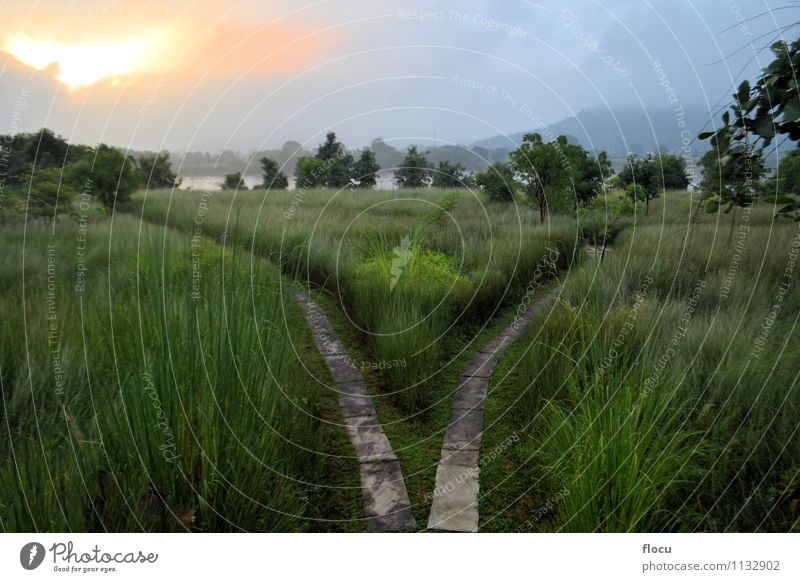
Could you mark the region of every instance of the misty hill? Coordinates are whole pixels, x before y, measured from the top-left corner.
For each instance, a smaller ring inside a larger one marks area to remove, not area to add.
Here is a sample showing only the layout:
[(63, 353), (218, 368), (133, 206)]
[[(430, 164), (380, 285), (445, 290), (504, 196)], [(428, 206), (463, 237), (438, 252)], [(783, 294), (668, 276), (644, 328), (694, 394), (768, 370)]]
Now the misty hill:
[[(606, 150), (611, 157), (625, 157), (628, 153), (645, 154), (659, 150), (665, 153), (679, 154), (683, 144), (681, 134), (684, 129), (689, 131), (694, 156), (708, 150), (708, 143), (696, 140), (697, 135), (710, 120), (709, 111), (700, 107), (684, 107), (683, 116), (686, 128), (678, 126), (679, 118), (673, 110), (665, 108), (646, 111), (631, 109), (619, 109), (614, 111), (598, 108), (587, 109), (574, 116), (551, 125), (549, 129), (554, 139), (559, 135), (569, 136), (571, 141), (578, 143), (587, 149)], [(525, 133), (534, 132), (545, 134), (545, 129), (532, 129), (503, 136), (499, 135), (475, 142), (472, 146), (493, 150), (499, 148), (514, 149), (509, 139), (516, 145), (520, 144)]]

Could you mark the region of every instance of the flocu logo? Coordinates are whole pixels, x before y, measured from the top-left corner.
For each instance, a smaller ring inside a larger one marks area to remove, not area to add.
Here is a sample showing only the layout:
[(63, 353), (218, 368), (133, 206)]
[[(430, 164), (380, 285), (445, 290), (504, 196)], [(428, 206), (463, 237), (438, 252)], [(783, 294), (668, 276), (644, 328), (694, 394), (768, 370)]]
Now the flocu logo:
[(30, 542), (23, 546), (20, 552), (20, 562), (23, 568), (27, 570), (33, 570), (40, 566), (45, 557), (45, 549), (43, 545), (37, 542)]

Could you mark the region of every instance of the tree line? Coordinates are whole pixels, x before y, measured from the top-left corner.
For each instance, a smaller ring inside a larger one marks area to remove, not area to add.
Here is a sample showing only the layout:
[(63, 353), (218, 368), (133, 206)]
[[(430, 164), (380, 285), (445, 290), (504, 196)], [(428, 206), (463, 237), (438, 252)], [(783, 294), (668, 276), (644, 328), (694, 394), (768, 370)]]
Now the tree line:
[(173, 187), (180, 185), (180, 180), (172, 170), (168, 152), (144, 153), (135, 159), (126, 155), (118, 149), (101, 143), (96, 147), (69, 143), (49, 129), (44, 128), (36, 132), (0, 136), (0, 219), (5, 220), (6, 207), (34, 216), (57, 219), (60, 214), (71, 212), (73, 198), (82, 193), (95, 199), (110, 211), (117, 203), (128, 201), (132, 193), (144, 185), (152, 188)]

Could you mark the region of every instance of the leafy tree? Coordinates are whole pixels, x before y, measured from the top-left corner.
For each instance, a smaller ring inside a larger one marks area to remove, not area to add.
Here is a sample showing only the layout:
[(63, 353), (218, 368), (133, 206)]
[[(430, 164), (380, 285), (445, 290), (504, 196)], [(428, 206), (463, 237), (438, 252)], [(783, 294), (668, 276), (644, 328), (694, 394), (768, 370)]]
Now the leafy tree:
[(319, 145), (316, 157), (324, 162), (326, 170), (325, 175), (324, 185), (333, 188), (342, 188), (350, 185), (354, 161), (353, 157), (346, 149), (344, 145), (336, 140), (336, 134), (330, 131), (326, 136), (326, 141)]
[(248, 189), (242, 176), (241, 172), (236, 172), (225, 175), (224, 180), (221, 186), (223, 190), (246, 190)]
[(430, 166), (424, 154), (418, 152), (417, 146), (410, 146), (400, 167), (396, 170), (394, 179), (396, 184), (399, 188), (419, 188), (428, 186), (430, 183)]
[(579, 144), (567, 141), (560, 144), (561, 149), (569, 161), (568, 172), (574, 199), (574, 207), (577, 211), (578, 205), (585, 205), (604, 191), (605, 181), (614, 174), (611, 164), (605, 151), (599, 152), (598, 156), (594, 157)]
[(326, 141), (319, 145), (316, 157), (324, 161), (330, 160), (334, 158), (344, 146), (336, 140), (336, 134), (333, 132), (328, 132), (326, 136)]
[(55, 168), (63, 168), (65, 165), (79, 160), (92, 150), (89, 146), (77, 145), (69, 145), (65, 139), (45, 127), (34, 133), (19, 133), (12, 136), (2, 136), (0, 143), (4, 148), (5, 175), (6, 183), (12, 185), (21, 184), (29, 179), (34, 169)]
[(475, 174), (475, 182), (486, 194), (490, 201), (509, 202), (514, 200), (515, 184), (515, 179), (513, 170), (506, 164), (497, 162), (485, 170), (479, 171)]
[(540, 216), (540, 221), (544, 223), (548, 210), (548, 197), (564, 191), (569, 184), (568, 177), (567, 159), (561, 146), (565, 146), (567, 142), (565, 136), (560, 136), (556, 142), (545, 143), (540, 134), (536, 133), (525, 135), (519, 148), (509, 154), (514, 172), (519, 176), (527, 194), (538, 205)]
[(177, 187), (181, 184), (182, 180), (172, 171), (169, 152), (165, 151), (158, 153), (141, 155), (138, 159), (138, 164), (141, 171), (142, 182), (149, 188), (170, 188)]
[(298, 188), (311, 188), (323, 186), (327, 183), (327, 167), (325, 161), (315, 156), (305, 156), (298, 160), (296, 168), (296, 183)]
[(776, 178), (778, 181), (778, 187), (779, 191), (785, 194), (800, 195), (800, 147), (796, 147), (784, 155), (776, 171)]
[(266, 157), (262, 157), (260, 161), (263, 174), (263, 178), (262, 187), (269, 189), (284, 189), (288, 188), (288, 179), (284, 173), (280, 171), (278, 163), (273, 159)]
[(365, 149), (361, 153), (359, 158), (353, 166), (353, 171), (352, 178), (357, 183), (357, 187), (362, 188), (373, 188), (376, 184), (377, 174), (381, 168), (376, 160), (375, 153), (370, 150)]
[(432, 186), (435, 188), (449, 189), (458, 188), (463, 188), (465, 180), (467, 176), (465, 169), (460, 163), (452, 163), (448, 161), (440, 161), (437, 168), (432, 173)]
[(342, 146), (334, 157), (325, 162), (328, 166), (327, 177), (325, 184), (329, 187), (334, 188), (343, 188), (351, 185), (351, 178), (353, 174), (354, 159), (352, 155), (348, 152)]
[(50, 220), (57, 221), (59, 216), (70, 212), (72, 201), (75, 195), (74, 191), (68, 184), (62, 183), (60, 168), (46, 168), (35, 171), (28, 179), (29, 187), (19, 200), (19, 210), (30, 216)]
[(64, 138), (58, 136), (50, 129), (42, 128), (37, 132), (30, 135), (25, 144), (25, 150), (26, 158), (37, 168), (62, 167), (65, 164), (69, 145)]
[(689, 184), (689, 179), (687, 175), (685, 159), (681, 156), (662, 153), (655, 159), (662, 179), (662, 189), (667, 190), (674, 189), (685, 190)]
[(705, 206), (707, 212), (712, 213), (725, 206), (725, 213), (731, 212), (736, 207), (746, 207), (753, 204), (759, 186), (759, 182), (765, 170), (761, 151), (747, 143), (730, 144), (724, 153), (716, 148), (704, 154), (700, 161), (704, 177), (701, 186), (706, 193)]
[[(645, 212), (649, 214), (649, 207), (650, 201), (659, 197), (659, 192), (663, 185), (660, 170), (655, 159), (651, 154), (642, 159), (633, 153), (617, 177), (617, 183), (624, 188), (633, 201), (645, 203)], [(629, 189), (632, 184), (635, 188)]]
[(90, 191), (92, 195), (99, 199), (106, 209), (111, 211), (117, 202), (124, 202), (130, 199), (131, 194), (140, 186), (139, 173), (132, 159), (128, 157), (118, 150), (101, 143), (96, 150), (87, 154), (79, 161), (66, 167), (65, 172), (67, 182), (77, 190)]
[[(777, 135), (784, 135), (789, 141), (796, 142), (800, 139), (800, 87), (795, 73), (800, 65), (800, 38), (790, 44), (784, 41), (775, 43), (771, 46), (775, 59), (765, 68), (754, 87), (747, 81), (741, 82), (730, 107), (722, 116), (723, 125), (715, 131), (699, 133), (699, 139), (709, 139), (718, 161), (714, 164), (710, 160), (706, 164), (716, 169), (716, 175), (721, 184), (729, 184), (727, 189), (722, 185), (718, 188), (720, 196), (705, 203), (707, 211), (713, 212), (725, 204), (727, 212), (733, 207), (752, 203), (752, 181), (760, 177), (759, 170), (763, 171), (763, 151)], [(800, 204), (795, 200), (784, 205), (777, 213), (800, 219)], [(742, 179), (742, 170), (746, 162), (751, 168), (750, 181), (746, 187)], [(777, 203), (788, 202), (784, 194), (778, 194), (773, 200)]]

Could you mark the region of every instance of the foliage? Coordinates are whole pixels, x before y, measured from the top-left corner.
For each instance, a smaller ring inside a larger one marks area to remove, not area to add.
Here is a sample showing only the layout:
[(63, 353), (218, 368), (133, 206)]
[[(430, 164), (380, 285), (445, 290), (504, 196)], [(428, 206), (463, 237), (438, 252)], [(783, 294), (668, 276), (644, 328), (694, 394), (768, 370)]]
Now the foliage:
[(419, 153), (416, 145), (409, 147), (402, 163), (395, 172), (395, 183), (400, 188), (421, 188), (429, 185), (431, 181), (430, 172), (430, 165), (423, 153)]
[(96, 150), (88, 153), (80, 161), (65, 167), (65, 180), (77, 190), (87, 192), (98, 199), (108, 211), (112, 211), (116, 204), (128, 201), (135, 190), (140, 187), (140, 175), (132, 159), (128, 157), (118, 150), (101, 143)]
[[(775, 56), (774, 60), (765, 68), (753, 87), (749, 81), (743, 81), (734, 95), (730, 110), (723, 113), (722, 119), (723, 125), (718, 130), (699, 133), (699, 139), (709, 139), (717, 160), (716, 165), (710, 160), (704, 165), (710, 166), (719, 183), (718, 198), (706, 204), (707, 211), (713, 212), (723, 205), (727, 205), (728, 212), (732, 206), (744, 206), (752, 204), (754, 195), (753, 182), (763, 174), (763, 151), (777, 135), (785, 135), (788, 140), (796, 142), (800, 139), (800, 87), (797, 82), (796, 73), (800, 60), (800, 38), (790, 44), (784, 41), (774, 43), (771, 48)], [(777, 212), (800, 219), (800, 204), (790, 202)], [(746, 172), (746, 165), (752, 165), (752, 171)]]
[(221, 185), (222, 190), (246, 190), (248, 189), (242, 176), (241, 172), (236, 172), (229, 174), (225, 175), (223, 183)]
[(561, 135), (556, 141), (548, 143), (544, 142), (541, 135), (537, 133), (525, 135), (519, 148), (510, 153), (512, 167), (521, 181), (529, 197), (535, 201), (539, 209), (540, 222), (544, 222), (548, 209), (548, 199), (564, 192), (569, 185), (569, 167), (570, 163), (564, 150), (567, 145), (567, 138)]
[(663, 188), (663, 183), (657, 158), (649, 154), (645, 159), (633, 154), (628, 159), (626, 164), (617, 176), (617, 182), (635, 202), (645, 202), (645, 214), (649, 213), (650, 201), (659, 197), (660, 192)]
[(30, 176), (34, 169), (55, 168), (62, 168), (66, 165), (79, 160), (87, 154), (92, 151), (90, 147), (82, 145), (71, 145), (62, 137), (57, 135), (51, 130), (43, 128), (33, 133), (19, 133), (12, 136), (0, 136), (0, 144), (4, 158), (5, 182), (11, 185), (21, 184)]
[(460, 188), (464, 188), (465, 181), (467, 177), (464, 167), (460, 164), (447, 161), (440, 161), (437, 167), (431, 172), (432, 178), (432, 186), (436, 188), (447, 189)]
[(358, 188), (372, 188), (376, 185), (377, 175), (381, 168), (376, 159), (375, 153), (370, 150), (366, 149), (361, 152), (359, 159), (353, 164), (352, 175), (353, 182), (356, 183)]
[(657, 165), (657, 173), (662, 180), (661, 185), (661, 190), (685, 190), (689, 184), (689, 179), (687, 175), (686, 162), (683, 156), (660, 153), (654, 160)]
[[(578, 210), (578, 225), (580, 233), (583, 239), (592, 244), (604, 246), (612, 243), (616, 237), (628, 224), (626, 218), (635, 214), (636, 206), (630, 194), (624, 193), (613, 194), (598, 196)], [(633, 188), (632, 184), (627, 188)]]
[(516, 184), (513, 170), (508, 165), (501, 162), (496, 162), (485, 170), (476, 172), (475, 177), (476, 184), (486, 193), (487, 197), (490, 201), (505, 202), (512, 202), (514, 198)]
[(326, 135), (326, 140), (318, 146), (316, 157), (324, 161), (331, 160), (338, 155), (340, 151), (344, 148), (343, 144), (337, 141), (335, 132), (328, 132)]
[(19, 211), (25, 213), (31, 217), (54, 221), (58, 220), (59, 216), (70, 213), (72, 201), (75, 195), (74, 190), (67, 184), (62, 182), (61, 172), (56, 168), (39, 169), (25, 181), (29, 183), (29, 187), (22, 191), (22, 196), (18, 201)]
[(761, 151), (744, 142), (732, 144), (723, 152), (714, 148), (702, 156), (700, 163), (703, 170), (704, 178), (701, 185), (706, 193), (705, 206), (707, 212), (712, 213), (725, 206), (728, 213), (735, 207), (744, 207), (752, 205), (759, 187), (759, 181), (765, 170)]
[(138, 159), (138, 164), (141, 174), (141, 180), (147, 189), (165, 188), (176, 188), (180, 186), (182, 180), (172, 171), (169, 152), (165, 151), (158, 153), (151, 153), (140, 155)]
[(284, 173), (280, 171), (278, 163), (273, 159), (266, 157), (262, 157), (260, 163), (262, 168), (263, 178), (262, 187), (266, 188), (270, 190), (277, 189), (284, 189), (288, 188), (288, 179)]
[(296, 168), (296, 188), (313, 188), (323, 186), (327, 183), (327, 177), (328, 167), (326, 162), (315, 156), (305, 156), (298, 160)]

